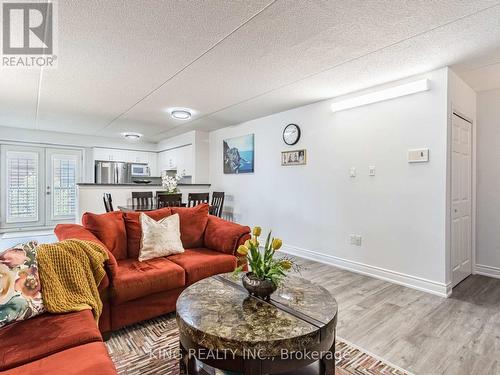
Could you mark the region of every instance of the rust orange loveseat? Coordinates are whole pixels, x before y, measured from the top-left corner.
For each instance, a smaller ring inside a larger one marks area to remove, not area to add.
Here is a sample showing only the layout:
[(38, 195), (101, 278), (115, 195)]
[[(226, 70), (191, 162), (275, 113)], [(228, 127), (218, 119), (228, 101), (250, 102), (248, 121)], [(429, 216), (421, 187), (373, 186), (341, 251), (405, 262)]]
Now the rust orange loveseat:
[(109, 258), (106, 267), (108, 277), (102, 282), (110, 285), (100, 291), (104, 306), (100, 321), (99, 328), (102, 333), (108, 333), (128, 325), (158, 316), (175, 310), (176, 300), (184, 288), (193, 283), (209, 276), (233, 271), (237, 264), (235, 253), (238, 246), (250, 238), (250, 228), (209, 215), (207, 203), (191, 208), (165, 208), (145, 213), (156, 220), (174, 214), (179, 214), (180, 218), (181, 239), (185, 249), (185, 253), (139, 262), (138, 258), (142, 233), (138, 213), (117, 211), (99, 215), (87, 213), (82, 217), (82, 225), (62, 224), (54, 228), (59, 241), (70, 238), (94, 241), (101, 244), (108, 250)]

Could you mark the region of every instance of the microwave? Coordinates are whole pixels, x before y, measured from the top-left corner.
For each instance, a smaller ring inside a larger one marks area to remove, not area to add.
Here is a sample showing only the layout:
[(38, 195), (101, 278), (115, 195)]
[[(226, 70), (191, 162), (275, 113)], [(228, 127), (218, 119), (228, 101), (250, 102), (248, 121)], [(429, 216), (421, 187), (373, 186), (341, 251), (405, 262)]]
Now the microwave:
[(138, 164), (130, 163), (129, 166), (130, 173), (129, 173), (131, 177), (149, 177), (150, 175), (150, 169), (147, 164)]

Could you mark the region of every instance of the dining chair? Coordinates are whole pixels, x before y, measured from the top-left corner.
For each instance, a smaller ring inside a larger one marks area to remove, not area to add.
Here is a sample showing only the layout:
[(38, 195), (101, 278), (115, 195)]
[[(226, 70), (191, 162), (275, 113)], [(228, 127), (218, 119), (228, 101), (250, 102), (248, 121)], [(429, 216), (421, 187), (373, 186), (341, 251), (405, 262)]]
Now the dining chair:
[(210, 210), (210, 214), (214, 215), (215, 216), (222, 217), (222, 212), (224, 203), (225, 193), (223, 192), (213, 192), (212, 194), (212, 198)]
[(103, 195), (103, 199), (106, 212), (110, 212), (114, 211), (112, 202), (112, 198), (110, 193), (104, 193)]
[(145, 206), (152, 205), (153, 203), (153, 192), (132, 192), (132, 201), (133, 205), (140, 206)]
[(187, 207), (193, 207), (203, 203), (208, 203), (209, 199), (209, 193), (190, 193), (189, 192), (188, 197)]
[(167, 194), (159, 192), (157, 192), (157, 206), (158, 208), (171, 207), (181, 207), (182, 205), (182, 195), (181, 193), (175, 194)]

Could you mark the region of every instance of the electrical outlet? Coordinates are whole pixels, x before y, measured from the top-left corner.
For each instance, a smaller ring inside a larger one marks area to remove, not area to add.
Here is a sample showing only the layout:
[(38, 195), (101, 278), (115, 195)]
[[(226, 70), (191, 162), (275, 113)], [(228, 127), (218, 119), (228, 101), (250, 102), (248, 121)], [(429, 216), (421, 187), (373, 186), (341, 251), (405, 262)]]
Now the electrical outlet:
[(356, 238), (356, 244), (357, 246), (361, 246), (362, 244), (362, 237), (361, 235), (357, 235)]

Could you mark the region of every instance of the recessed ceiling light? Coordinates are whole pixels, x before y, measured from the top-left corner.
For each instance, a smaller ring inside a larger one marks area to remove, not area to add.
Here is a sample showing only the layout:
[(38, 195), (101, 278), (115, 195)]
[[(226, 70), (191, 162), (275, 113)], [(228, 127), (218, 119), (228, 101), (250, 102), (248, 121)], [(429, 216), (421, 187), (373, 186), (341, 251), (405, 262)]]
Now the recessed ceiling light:
[(133, 140), (137, 140), (141, 138), (142, 136), (142, 134), (136, 133), (124, 133), (123, 135), (126, 139)]
[(181, 108), (183, 109), (172, 109), (170, 113), (172, 118), (179, 120), (186, 120), (190, 119), (192, 115), (192, 111), (189, 109)]

